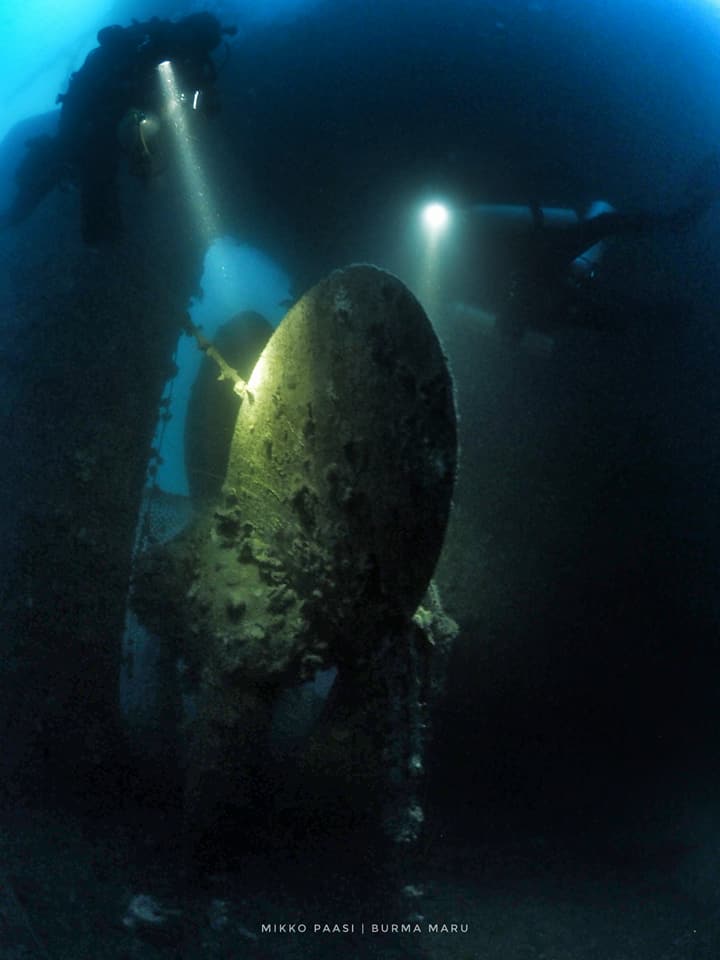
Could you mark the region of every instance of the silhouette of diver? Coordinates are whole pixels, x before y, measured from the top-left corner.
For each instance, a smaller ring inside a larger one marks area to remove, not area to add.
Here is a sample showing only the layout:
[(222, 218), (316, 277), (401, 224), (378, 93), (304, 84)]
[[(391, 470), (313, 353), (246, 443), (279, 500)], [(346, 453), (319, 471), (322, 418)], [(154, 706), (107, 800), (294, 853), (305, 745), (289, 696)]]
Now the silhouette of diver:
[(149, 173), (147, 146), (140, 127), (146, 111), (154, 106), (159, 94), (155, 68), (164, 61), (172, 62), (184, 87), (213, 95), (216, 75), (211, 53), (222, 42), (222, 35), (235, 33), (235, 27), (223, 27), (211, 13), (197, 13), (175, 22), (156, 18), (124, 28), (116, 25), (103, 28), (97, 35), (98, 46), (89, 53), (82, 67), (71, 76), (67, 92), (56, 99), (62, 104), (57, 137), (43, 136), (28, 141), (26, 154), (16, 173), (17, 193), (9, 209), (0, 217), (0, 225), (15, 225), (30, 215), (47, 193), (66, 180), (76, 180), (80, 190), (83, 239), (91, 245), (115, 238), (122, 228), (116, 182), (120, 149), (119, 132), (139, 152), (132, 171)]
[[(603, 210), (584, 219), (568, 218), (546, 218), (539, 207), (531, 208), (529, 227), (508, 239), (503, 257), (505, 268), (496, 310), (496, 320), (500, 334), (509, 339), (519, 339), (529, 329), (551, 332), (564, 324), (602, 326), (601, 318), (594, 314), (589, 291), (599, 257), (592, 257), (598, 246), (608, 239), (646, 235), (655, 231), (681, 232), (695, 225), (720, 195), (720, 153), (713, 152), (704, 159), (685, 190), (685, 202), (678, 209), (665, 213), (621, 213), (603, 204)], [(478, 211), (504, 208), (478, 207)]]

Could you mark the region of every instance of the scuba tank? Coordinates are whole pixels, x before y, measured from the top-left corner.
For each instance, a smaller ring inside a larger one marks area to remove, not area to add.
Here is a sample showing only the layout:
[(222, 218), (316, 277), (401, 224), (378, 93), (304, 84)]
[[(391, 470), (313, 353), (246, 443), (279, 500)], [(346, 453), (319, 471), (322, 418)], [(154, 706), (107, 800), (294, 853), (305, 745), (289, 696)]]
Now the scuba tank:
[[(467, 211), (469, 217), (477, 219), (488, 226), (489, 231), (498, 231), (507, 234), (526, 234), (534, 229), (552, 231), (570, 227), (584, 220), (589, 220), (603, 213), (611, 212), (615, 209), (605, 201), (593, 201), (581, 217), (573, 208), (543, 207), (531, 205), (491, 204), (479, 204), (471, 206)], [(569, 269), (570, 276), (577, 281), (592, 279), (603, 257), (606, 246), (606, 241), (600, 241), (577, 256), (571, 263)]]

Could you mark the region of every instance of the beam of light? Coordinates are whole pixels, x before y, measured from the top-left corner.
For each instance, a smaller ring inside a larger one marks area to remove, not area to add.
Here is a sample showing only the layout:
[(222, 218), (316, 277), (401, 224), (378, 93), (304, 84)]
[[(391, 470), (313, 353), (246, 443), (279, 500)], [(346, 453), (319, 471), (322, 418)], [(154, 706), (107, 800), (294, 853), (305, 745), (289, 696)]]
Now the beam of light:
[(448, 234), (452, 221), (450, 209), (447, 205), (438, 201), (433, 201), (422, 206), (419, 213), (419, 228), (415, 230), (419, 234), (420, 246), (420, 276), (416, 289), (419, 298), (431, 320), (438, 315), (442, 301), (443, 262), (448, 252)]
[(221, 233), (219, 212), (200, 162), (193, 138), (189, 130), (184, 102), (185, 98), (178, 85), (171, 61), (163, 61), (158, 68), (163, 92), (166, 118), (168, 126), (172, 133), (182, 177), (185, 183), (186, 194), (202, 237), (208, 246)]

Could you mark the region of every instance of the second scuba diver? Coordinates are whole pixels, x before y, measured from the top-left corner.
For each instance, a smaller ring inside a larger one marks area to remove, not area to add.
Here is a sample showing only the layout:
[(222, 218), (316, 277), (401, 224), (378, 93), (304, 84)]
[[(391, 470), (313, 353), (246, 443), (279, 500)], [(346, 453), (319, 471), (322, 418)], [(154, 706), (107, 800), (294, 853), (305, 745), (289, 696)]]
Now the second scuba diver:
[(124, 28), (116, 25), (103, 28), (98, 34), (98, 46), (89, 53), (82, 67), (71, 76), (67, 92), (57, 98), (62, 105), (57, 136), (41, 136), (28, 142), (27, 151), (16, 173), (17, 193), (9, 209), (0, 218), (2, 225), (14, 225), (25, 219), (51, 190), (65, 181), (76, 181), (80, 191), (82, 239), (93, 245), (113, 240), (121, 233), (122, 223), (117, 187), (120, 148), (129, 153), (131, 172), (146, 177), (153, 169), (150, 143), (159, 93), (156, 67), (170, 60), (186, 88), (201, 91), (212, 101), (216, 75), (211, 53), (221, 44), (223, 34), (234, 34), (235, 27), (223, 27), (211, 13), (195, 13), (176, 22), (156, 18)]

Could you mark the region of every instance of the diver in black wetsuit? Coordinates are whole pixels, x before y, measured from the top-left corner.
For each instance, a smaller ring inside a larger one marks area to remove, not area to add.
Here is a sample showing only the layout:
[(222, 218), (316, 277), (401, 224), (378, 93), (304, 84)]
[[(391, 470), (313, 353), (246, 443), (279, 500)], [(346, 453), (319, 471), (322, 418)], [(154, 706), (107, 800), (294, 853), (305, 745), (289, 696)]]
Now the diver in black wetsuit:
[[(720, 153), (711, 153), (703, 162), (686, 189), (685, 204), (670, 213), (620, 213), (605, 205), (602, 211), (583, 219), (574, 218), (571, 211), (548, 211), (570, 216), (545, 217), (542, 208), (530, 208), (522, 230), (506, 230), (498, 293), (496, 297), (497, 325), (502, 336), (517, 340), (529, 329), (550, 333), (562, 325), (603, 326), (605, 321), (595, 302), (591, 292), (599, 258), (592, 255), (605, 240), (643, 235), (656, 231), (682, 232), (696, 224), (720, 195)], [(488, 207), (475, 208), (479, 216), (495, 211), (517, 212), (523, 208)]]
[[(118, 128), (124, 122), (126, 139), (129, 125), (136, 124), (134, 141), (139, 150), (146, 147), (139, 126), (145, 112), (154, 106), (159, 91), (154, 69), (163, 61), (170, 60), (188, 89), (211, 92), (216, 78), (211, 53), (221, 42), (223, 33), (235, 33), (235, 28), (223, 28), (217, 19), (209, 13), (198, 13), (176, 22), (156, 18), (143, 22), (134, 21), (129, 27), (109, 26), (98, 32), (98, 47), (91, 51), (81, 68), (71, 76), (67, 92), (57, 97), (62, 106), (57, 137), (39, 137), (28, 142), (28, 150), (16, 173), (18, 192), (10, 208), (0, 219), (3, 225), (13, 225), (26, 218), (49, 191), (65, 180), (75, 179), (80, 189), (83, 239), (92, 244), (113, 239), (122, 228), (116, 184), (119, 155)], [(148, 168), (137, 162), (133, 168), (138, 172)]]

